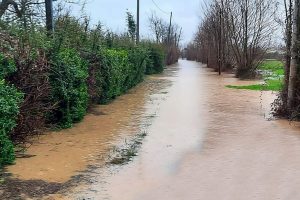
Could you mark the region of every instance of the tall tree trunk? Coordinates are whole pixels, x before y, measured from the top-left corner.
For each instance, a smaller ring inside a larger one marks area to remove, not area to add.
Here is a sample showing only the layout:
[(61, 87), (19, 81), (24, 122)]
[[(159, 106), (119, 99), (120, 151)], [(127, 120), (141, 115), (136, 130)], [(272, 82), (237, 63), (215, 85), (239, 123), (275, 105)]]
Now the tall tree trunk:
[(244, 69), (247, 69), (248, 65), (248, 8), (249, 10), (248, 5), (248, 0), (245, 0), (244, 11), (244, 44), (243, 48), (244, 60)]
[(298, 39), (298, 32), (299, 12), (299, 5), (300, 0), (295, 0), (294, 3), (293, 25), (292, 42), (291, 61), (290, 69), (290, 73), (288, 89), (288, 93), (287, 106), (289, 110), (292, 110), (295, 96), (296, 82), (297, 69), (298, 59), (298, 47), (297, 43)]
[(293, 4), (292, 0), (288, 0), (290, 1), (287, 4), (287, 0), (284, 0), (285, 11), (286, 15), (286, 19), (285, 24), (286, 22), (286, 28), (285, 32), (286, 36), (286, 55), (285, 62), (286, 60), (285, 67), (285, 76), (284, 80), (285, 82), (283, 90), (283, 102), (284, 106), (287, 106), (287, 98), (286, 94), (288, 93), (289, 77), (290, 73), (291, 57), (291, 53), (292, 37), (292, 24), (293, 16), (292, 18), (293, 8)]
[(219, 75), (221, 75), (222, 63), (223, 65), (222, 61), (221, 56), (222, 58), (222, 52), (223, 54), (222, 49), (222, 13), (221, 9), (222, 9), (220, 5), (218, 6), (219, 8), (218, 7), (219, 23), (219, 36), (218, 41), (219, 39), (218, 44), (218, 71)]

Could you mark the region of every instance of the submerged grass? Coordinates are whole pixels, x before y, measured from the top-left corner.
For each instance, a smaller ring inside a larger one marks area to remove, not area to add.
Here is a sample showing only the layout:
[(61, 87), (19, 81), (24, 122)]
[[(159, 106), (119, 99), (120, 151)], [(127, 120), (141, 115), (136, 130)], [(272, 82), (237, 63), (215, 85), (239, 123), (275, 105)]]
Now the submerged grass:
[(276, 60), (266, 60), (259, 66), (259, 70), (271, 71), (272, 72), (276, 75), (281, 76), (285, 75), (284, 74), (284, 63), (282, 61)]
[(138, 151), (142, 144), (142, 140), (147, 136), (147, 132), (145, 131), (141, 133), (136, 135), (129, 143), (126, 141), (125, 140), (125, 145), (121, 147), (115, 147), (113, 150), (113, 155), (112, 159), (110, 159), (109, 163), (113, 165), (123, 165), (131, 161), (133, 158), (134, 157), (138, 155)]
[(276, 60), (266, 60), (258, 67), (258, 71), (262, 74), (264, 81), (264, 83), (260, 84), (248, 85), (240, 86), (228, 85), (226, 86), (227, 88), (238, 89), (257, 90), (262, 91), (280, 91), (282, 88), (283, 84), (284, 70), (284, 66), (283, 62)]

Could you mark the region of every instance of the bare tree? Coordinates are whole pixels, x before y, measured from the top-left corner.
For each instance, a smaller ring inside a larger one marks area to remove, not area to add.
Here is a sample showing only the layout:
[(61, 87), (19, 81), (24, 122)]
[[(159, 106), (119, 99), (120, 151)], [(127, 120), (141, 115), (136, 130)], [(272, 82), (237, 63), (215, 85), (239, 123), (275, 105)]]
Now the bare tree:
[(300, 0), (295, 0), (294, 5), (293, 23), (292, 40), (291, 62), (290, 67), (290, 71), (288, 89), (287, 108), (290, 110), (292, 110), (294, 102), (295, 102), (295, 93), (296, 89), (299, 87), (299, 83), (297, 86), (297, 74), (300, 72), (297, 69), (299, 62), (299, 48), (300, 34), (299, 30), (300, 16), (300, 12), (299, 8), (300, 4)]
[(166, 50), (167, 57), (166, 59), (166, 63), (167, 65), (172, 64), (178, 61), (180, 54), (179, 46), (182, 35), (182, 28), (177, 25), (178, 24), (172, 23), (172, 15), (171, 15), (169, 24), (159, 17), (153, 12), (149, 19), (149, 26), (155, 38), (156, 43), (163, 44)]
[(263, 56), (270, 44), (271, 37), (275, 27), (274, 20), (275, 7), (276, 3), (272, 0), (255, 0), (251, 1), (247, 0), (243, 0), (239, 1), (227, 1), (224, 10), (226, 13), (226, 24), (228, 28), (229, 40), (234, 57), (236, 67), (237, 67), (237, 77), (251, 76), (255, 71)]
[(281, 92), (280, 96), (282, 104), (282, 108), (281, 109), (285, 110), (287, 107), (287, 101), (288, 89), (290, 73), (291, 58), (292, 36), (293, 15), (293, 1), (291, 0), (285, 0), (283, 1), (284, 7), (284, 14), (285, 18), (281, 20), (281, 15), (277, 20), (277, 21), (283, 28), (284, 26), (284, 31), (285, 51), (285, 61), (284, 80), (284, 86), (282, 91)]
[(162, 43), (165, 38), (164, 37), (166, 36), (167, 32), (167, 26), (163, 19), (157, 16), (155, 12), (152, 12), (152, 13), (149, 19), (149, 25), (150, 29), (153, 33), (155, 37), (157, 43)]
[(199, 51), (206, 55), (206, 63), (220, 72), (230, 66), (234, 66), (236, 69), (236, 76), (241, 78), (248, 77), (253, 75), (264, 54), (268, 48), (271, 40), (271, 37), (275, 27), (274, 20), (274, 16), (276, 5), (275, 0), (242, 0), (238, 1), (226, 0), (214, 0), (207, 8), (204, 19), (200, 25), (194, 41), (197, 45)]
[(0, 19), (9, 8), (9, 6), (13, 6), (14, 10), (19, 18), (23, 17), (22, 16), (22, 13), (17, 2), (13, 0), (2, 0), (0, 3)]
[[(207, 66), (213, 68), (219, 72), (219, 75), (226, 68), (231, 65), (230, 60), (228, 38), (227, 30), (225, 20), (225, 15), (224, 8), (225, 0), (218, 1), (213, 1), (213, 3), (207, 6), (206, 9), (205, 16), (198, 28), (198, 31), (195, 36), (193, 49), (199, 52), (197, 53), (193, 53), (194, 57), (193, 59), (207, 64)], [(189, 47), (193, 47), (190, 44)]]

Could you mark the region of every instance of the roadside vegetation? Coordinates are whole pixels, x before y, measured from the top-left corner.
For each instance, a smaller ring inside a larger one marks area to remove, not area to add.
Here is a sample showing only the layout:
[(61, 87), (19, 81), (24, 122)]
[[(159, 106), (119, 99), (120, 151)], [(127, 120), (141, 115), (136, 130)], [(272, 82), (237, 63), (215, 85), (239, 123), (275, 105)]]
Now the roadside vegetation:
[(243, 86), (228, 85), (225, 87), (236, 89), (258, 90), (265, 91), (281, 91), (283, 87), (284, 75), (284, 65), (281, 61), (275, 60), (264, 60), (258, 67), (257, 72), (262, 78), (263, 83), (251, 85), (241, 85)]
[(146, 75), (161, 73), (167, 64), (172, 64), (178, 61), (179, 55), (179, 34), (175, 23), (164, 27), (164, 34), (160, 35), (160, 41), (153, 41), (147, 38), (137, 42), (136, 35), (136, 23), (133, 16), (130, 12), (124, 13), (124, 21), (128, 28), (127, 32), (117, 34), (100, 25), (92, 25), (89, 17), (82, 13), (81, 17), (72, 16), (65, 1), (56, 4), (55, 10), (54, 31), (45, 28), (44, 3), (38, 3), (34, 0), (19, 1), (0, 1), (0, 93), (0, 166), (13, 163), (15, 158), (15, 147), (25, 147), (30, 139), (48, 129), (57, 129), (70, 128), (73, 124), (81, 121), (92, 106), (103, 103), (108, 103), (143, 81)]
[(220, 74), (224, 71), (230, 70), (234, 70), (236, 77), (242, 79), (247, 79), (256, 77), (256, 71), (258, 67), (263, 60), (266, 53), (270, 45), (273, 34), (277, 28), (274, 20), (277, 9), (277, 0), (262, 0), (256, 1), (242, 0), (238, 1), (224, 0), (213, 0), (204, 6), (205, 10), (203, 20), (199, 23), (198, 28), (193, 41), (187, 46), (186, 53), (187, 60), (195, 60), (207, 64), (208, 68), (212, 68)]
[[(299, 53), (300, 45), (300, 12), (299, 10), (300, 0), (262, 0), (256, 1), (242, 0), (238, 1), (222, 0), (213, 0), (204, 6), (205, 12), (203, 19), (199, 25), (198, 30), (193, 41), (187, 46), (185, 53), (188, 60), (195, 60), (207, 64), (208, 68), (212, 68), (220, 73), (227, 70), (234, 71), (237, 78), (244, 79), (255, 79), (261, 71), (265, 83), (247, 86), (228, 86), (229, 88), (259, 90), (266, 90), (279, 91), (278, 97), (273, 104), (274, 115), (292, 120), (300, 120), (300, 58)], [(283, 35), (282, 39), (284, 43), (280, 48), (280, 52), (284, 52), (283, 58), (284, 68), (279, 67), (279, 63), (272, 61), (265, 62), (261, 65), (265, 58), (268, 49), (272, 48), (272, 39), (274, 42), (274, 35), (278, 30), (282, 30)]]

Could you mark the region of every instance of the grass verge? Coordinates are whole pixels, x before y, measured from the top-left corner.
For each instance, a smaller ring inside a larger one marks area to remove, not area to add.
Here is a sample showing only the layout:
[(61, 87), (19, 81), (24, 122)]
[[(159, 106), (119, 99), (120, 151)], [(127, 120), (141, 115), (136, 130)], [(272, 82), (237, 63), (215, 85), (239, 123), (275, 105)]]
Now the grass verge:
[(226, 86), (227, 88), (238, 89), (255, 90), (262, 91), (280, 91), (282, 88), (283, 84), (284, 70), (284, 66), (283, 62), (276, 60), (265, 60), (258, 68), (258, 72), (263, 75), (264, 83), (260, 84), (248, 85), (240, 86), (228, 85)]

